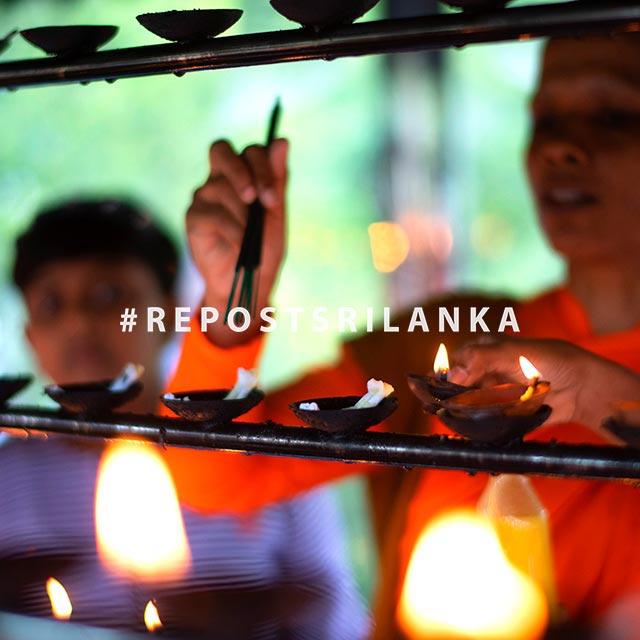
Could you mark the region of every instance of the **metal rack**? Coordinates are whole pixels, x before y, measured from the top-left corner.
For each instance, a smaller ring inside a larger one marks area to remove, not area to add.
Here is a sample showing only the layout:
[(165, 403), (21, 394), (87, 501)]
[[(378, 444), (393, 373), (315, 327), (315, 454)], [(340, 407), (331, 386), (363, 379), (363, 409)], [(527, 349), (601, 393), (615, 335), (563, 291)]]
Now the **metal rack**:
[(399, 466), (464, 470), (472, 473), (481, 471), (529, 473), (539, 475), (596, 479), (640, 479), (640, 457), (633, 449), (611, 446), (572, 445), (557, 443), (519, 442), (500, 447), (477, 444), (462, 439), (444, 436), (414, 436), (392, 433), (370, 432), (336, 435), (310, 428), (285, 426), (269, 422), (262, 424), (235, 422), (222, 426), (148, 415), (116, 414), (91, 420), (56, 411), (4, 409), (0, 413), (0, 424), (27, 432), (44, 432), (104, 439), (132, 439), (167, 445), (213, 450), (220, 450), (315, 459)]
[(308, 28), (217, 38), (203, 44), (167, 44), (109, 50), (73, 58), (49, 58), (0, 63), (0, 87), (13, 90), (21, 87), (106, 80), (172, 73), (179, 75), (194, 71), (318, 59), (331, 60), (342, 57), (464, 46), (468, 44), (552, 36), (640, 29), (640, 1), (619, 0), (596, 4), (587, 0), (503, 9), (484, 13), (450, 13), (411, 18), (363, 22), (316, 33)]

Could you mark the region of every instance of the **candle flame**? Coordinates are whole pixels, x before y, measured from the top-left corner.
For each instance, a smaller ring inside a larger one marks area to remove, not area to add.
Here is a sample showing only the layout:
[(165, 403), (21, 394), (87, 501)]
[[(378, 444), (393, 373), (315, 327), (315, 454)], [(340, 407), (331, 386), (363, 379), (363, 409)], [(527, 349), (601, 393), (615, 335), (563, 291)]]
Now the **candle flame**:
[(457, 510), (440, 517), (427, 527), (417, 542), (409, 564), (397, 612), (398, 622), (409, 638), (416, 640), (431, 638), (468, 638), (492, 640), (535, 640), (543, 635), (548, 619), (548, 609), (544, 593), (532, 580), (509, 563), (505, 556), (496, 533), (487, 519), (469, 510)]
[(101, 460), (96, 490), (95, 520), (97, 545), (100, 558), (112, 571), (131, 577), (150, 580), (175, 578), (184, 574), (190, 565), (191, 555), (176, 493), (169, 471), (161, 456), (152, 446), (126, 442), (120, 442), (109, 447)]
[(538, 381), (541, 375), (537, 368), (532, 364), (530, 360), (525, 357), (521, 355), (519, 358), (520, 366), (525, 376), (530, 382), (530, 383), (534, 383)]
[(51, 604), (52, 612), (55, 618), (62, 620), (68, 620), (72, 613), (72, 605), (69, 597), (64, 587), (59, 581), (52, 577), (49, 577), (46, 583), (46, 590)]
[(145, 625), (148, 631), (153, 632), (163, 626), (157, 608), (151, 599), (147, 604), (145, 608), (144, 615), (144, 619)]
[(447, 350), (444, 344), (442, 342), (439, 347), (435, 358), (433, 367), (436, 374), (448, 374), (450, 368)]

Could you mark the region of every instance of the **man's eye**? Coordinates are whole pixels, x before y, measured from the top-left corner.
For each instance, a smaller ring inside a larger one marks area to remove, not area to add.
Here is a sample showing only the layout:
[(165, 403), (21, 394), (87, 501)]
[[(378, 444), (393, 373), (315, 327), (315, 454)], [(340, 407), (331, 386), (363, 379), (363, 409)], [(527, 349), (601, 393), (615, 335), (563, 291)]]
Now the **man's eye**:
[(640, 118), (638, 114), (620, 109), (605, 109), (598, 113), (596, 119), (599, 124), (609, 129), (624, 129), (638, 122)]
[(41, 297), (37, 302), (34, 308), (34, 314), (38, 320), (51, 320), (59, 313), (62, 307), (62, 302), (60, 297), (55, 294), (48, 294)]
[(89, 297), (89, 302), (92, 309), (100, 311), (109, 309), (118, 304), (123, 298), (123, 291), (119, 286), (109, 283), (97, 283), (91, 291)]
[(534, 117), (534, 128), (536, 132), (545, 132), (552, 131), (556, 129), (558, 125), (557, 120), (553, 115), (547, 114), (541, 114)]

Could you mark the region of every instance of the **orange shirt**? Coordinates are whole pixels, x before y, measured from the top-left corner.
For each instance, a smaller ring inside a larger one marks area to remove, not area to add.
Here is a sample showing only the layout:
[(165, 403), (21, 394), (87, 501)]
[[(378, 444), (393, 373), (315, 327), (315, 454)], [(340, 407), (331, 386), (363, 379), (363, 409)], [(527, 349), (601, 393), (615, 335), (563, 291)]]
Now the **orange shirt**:
[[(621, 596), (640, 591), (640, 548), (637, 543), (640, 529), (640, 491), (619, 481), (598, 481), (531, 477), (534, 487), (549, 514), (559, 601), (567, 610), (572, 619), (593, 620)], [(522, 305), (515, 311), (523, 336), (568, 339), (584, 348), (616, 361), (640, 373), (640, 326), (628, 331), (602, 336), (593, 335), (586, 315), (577, 301), (567, 290), (561, 289)], [(457, 506), (475, 506), (486, 484), (487, 476), (482, 474), (471, 477), (462, 471), (425, 471), (410, 505), (402, 548), (403, 576), (412, 549), (424, 526), (438, 513)], [(602, 444), (602, 440), (586, 427), (575, 424), (544, 425), (532, 433), (529, 439), (544, 441), (555, 439), (562, 442)]]
[[(201, 512), (243, 512), (262, 506), (267, 503), (287, 498), (317, 485), (362, 470), (362, 465), (259, 455), (247, 455), (235, 452), (208, 451), (169, 447), (164, 451), (181, 502)], [(190, 324), (191, 330), (186, 335), (177, 369), (166, 391), (174, 392), (202, 389), (231, 388), (235, 383), (238, 367), (252, 368), (257, 364), (263, 342), (258, 338), (246, 345), (226, 350), (215, 347), (200, 330), (197, 314)], [(292, 385), (267, 395), (264, 401), (240, 419), (247, 422), (262, 422), (268, 419), (286, 425), (302, 425), (288, 408), (291, 402), (317, 397), (364, 394), (366, 387), (366, 380), (352, 358), (345, 357), (339, 367), (319, 369)], [(172, 415), (168, 409), (163, 408), (163, 415)]]

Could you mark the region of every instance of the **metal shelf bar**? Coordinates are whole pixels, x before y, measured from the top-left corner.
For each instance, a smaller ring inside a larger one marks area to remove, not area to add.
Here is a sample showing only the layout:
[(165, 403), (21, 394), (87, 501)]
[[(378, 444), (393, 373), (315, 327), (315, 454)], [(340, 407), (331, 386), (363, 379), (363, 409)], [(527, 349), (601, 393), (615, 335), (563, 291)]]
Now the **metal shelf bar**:
[(610, 446), (573, 445), (557, 443), (521, 442), (502, 447), (495, 447), (444, 436), (413, 436), (390, 433), (369, 432), (345, 435), (334, 435), (313, 429), (278, 425), (270, 422), (260, 424), (237, 422), (224, 426), (208, 425), (205, 433), (202, 423), (148, 415), (118, 414), (91, 420), (55, 411), (24, 409), (2, 409), (0, 413), (0, 426), (28, 431), (108, 439), (131, 439), (175, 446), (349, 462), (358, 462), (407, 467), (422, 467), (469, 471), (527, 473), (536, 475), (598, 479), (640, 479), (640, 454), (631, 448)]
[(463, 46), (467, 44), (552, 36), (640, 29), (640, 1), (619, 0), (596, 4), (585, 1), (567, 2), (510, 8), (484, 13), (451, 13), (401, 19), (362, 22), (317, 33), (309, 29), (294, 29), (218, 38), (202, 44), (163, 44), (103, 51), (75, 58), (50, 58), (16, 61), (0, 64), (0, 88), (15, 89), (20, 87), (106, 80), (172, 73), (179, 75), (193, 71), (322, 59), (328, 60), (343, 57)]

